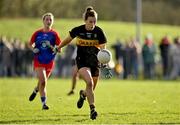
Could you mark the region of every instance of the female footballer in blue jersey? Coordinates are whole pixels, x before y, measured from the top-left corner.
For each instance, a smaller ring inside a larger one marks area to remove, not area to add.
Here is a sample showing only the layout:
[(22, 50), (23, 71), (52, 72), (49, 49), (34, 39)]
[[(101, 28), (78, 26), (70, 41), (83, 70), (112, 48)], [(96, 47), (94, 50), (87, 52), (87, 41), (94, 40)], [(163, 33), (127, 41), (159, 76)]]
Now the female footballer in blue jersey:
[(34, 57), (33, 61), (34, 65), (34, 70), (36, 71), (38, 79), (38, 83), (33, 92), (30, 96), (29, 99), (29, 101), (33, 101), (36, 96), (37, 92), (41, 93), (40, 94), (42, 105), (42, 109), (44, 110), (48, 110), (49, 108), (46, 103), (47, 98), (47, 94), (46, 90), (47, 80), (51, 74), (52, 70), (54, 66), (54, 59), (56, 55), (55, 49), (54, 48), (59, 45), (61, 41), (59, 36), (57, 32), (56, 31), (52, 29), (53, 21), (54, 21), (54, 17), (52, 13), (45, 13), (42, 18), (44, 26), (43, 28), (36, 31), (33, 34), (30, 41), (30, 45), (32, 48), (34, 53)]
[(85, 24), (79, 26), (74, 28), (69, 32), (69, 36), (63, 40), (58, 49), (60, 49), (68, 44), (75, 38), (76, 38), (77, 52), (76, 60), (78, 71), (79, 74), (86, 84), (86, 89), (79, 92), (80, 96), (78, 101), (77, 103), (77, 107), (80, 108), (82, 107), (85, 99), (87, 98), (89, 104), (90, 110), (90, 117), (92, 120), (96, 119), (97, 115), (98, 115), (95, 109), (94, 92), (99, 76), (99, 67), (100, 63), (97, 59), (97, 54), (100, 50), (105, 48), (106, 40), (107, 42), (105, 35), (100, 27), (96, 26), (97, 16), (97, 14), (91, 5), (90, 7), (87, 7), (83, 15), (84, 20)]

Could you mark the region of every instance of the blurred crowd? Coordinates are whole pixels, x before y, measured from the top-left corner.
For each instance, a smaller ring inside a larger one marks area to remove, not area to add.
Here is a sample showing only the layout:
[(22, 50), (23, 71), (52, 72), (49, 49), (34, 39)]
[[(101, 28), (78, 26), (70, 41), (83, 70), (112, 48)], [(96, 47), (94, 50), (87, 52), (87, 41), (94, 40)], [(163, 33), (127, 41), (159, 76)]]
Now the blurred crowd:
[(6, 36), (2, 36), (0, 39), (0, 77), (9, 77), (26, 76), (31, 76), (33, 75), (32, 66), (32, 62), (33, 54), (31, 50), (28, 46), (28, 44), (24, 44), (26, 43), (19, 41), (21, 40), (10, 38), (12, 39), (7, 39)]
[[(130, 40), (124, 41), (117, 40), (111, 47), (114, 51), (114, 56), (112, 61), (110, 62), (109, 67), (112, 68), (112, 71), (115, 77), (122, 79), (137, 79), (141, 78), (146, 79), (157, 79), (161, 78), (166, 79), (178, 79), (180, 75), (180, 37), (174, 38), (172, 42), (168, 36), (164, 36), (159, 42), (153, 40), (153, 36), (149, 33), (145, 38), (143, 43), (141, 44), (131, 37)], [(32, 65), (33, 52), (28, 46), (28, 42), (23, 42), (17, 39), (7, 39), (4, 35), (0, 39), (0, 77), (31, 77), (34, 75)], [(60, 54), (56, 57), (56, 64), (55, 68), (53, 72), (53, 76), (61, 78), (67, 78), (71, 77), (72, 73), (71, 71), (72, 67), (72, 63), (74, 59), (74, 55), (76, 52), (76, 47), (71, 44), (66, 47), (64, 52)]]
[[(161, 79), (159, 78), (174, 80), (174, 79), (178, 79), (180, 75), (180, 37), (177, 37), (172, 40), (174, 41), (170, 41), (170, 39), (168, 36), (164, 36), (160, 41), (161, 42), (154, 42), (152, 34), (148, 34), (145, 38), (143, 43), (142, 46), (139, 42), (132, 38), (129, 40), (125, 42), (121, 42), (120, 40), (117, 40), (116, 45), (115, 43), (112, 47), (115, 53), (115, 57), (114, 74), (118, 77), (124, 79), (132, 78), (133, 79), (137, 79), (141, 77), (145, 79)], [(158, 45), (154, 43), (159, 43), (159, 45)], [(112, 66), (113, 68), (113, 64), (112, 62)]]
[[(34, 74), (32, 59), (33, 61), (33, 53), (28, 44), (28, 42), (24, 42), (19, 40), (20, 39), (12, 39), (14, 38), (9, 39), (8, 40), (6, 36), (2, 36), (1, 38), (0, 36), (0, 77), (31, 77), (36, 74)], [(73, 45), (69, 45), (66, 49), (64, 53), (58, 54), (58, 55), (55, 60), (56, 61), (55, 65), (56, 64), (55, 68), (53, 72), (53, 76), (67, 78), (71, 76), (72, 61), (72, 57), (75, 52), (75, 46)]]

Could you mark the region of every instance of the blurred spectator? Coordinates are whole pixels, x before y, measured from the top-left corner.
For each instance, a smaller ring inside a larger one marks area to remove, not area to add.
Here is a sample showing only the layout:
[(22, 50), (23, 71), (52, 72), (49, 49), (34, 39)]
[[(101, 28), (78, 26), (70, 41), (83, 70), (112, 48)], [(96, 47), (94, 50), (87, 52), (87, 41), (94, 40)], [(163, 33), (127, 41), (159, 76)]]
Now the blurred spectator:
[(152, 35), (150, 34), (149, 33), (145, 39), (145, 42), (142, 48), (142, 54), (144, 66), (144, 78), (147, 79), (153, 79), (155, 76), (155, 60), (156, 48), (152, 38)]
[(3, 60), (2, 59), (3, 53), (4, 43), (2, 39), (2, 35), (0, 38), (0, 76), (4, 75), (3, 74), (3, 67), (2, 62)]
[(170, 54), (172, 61), (172, 70), (170, 75), (170, 79), (177, 79), (180, 74), (180, 37), (176, 37), (174, 40), (174, 42), (170, 49)]
[(75, 45), (71, 44), (69, 44), (66, 48), (66, 49), (63, 56), (62, 54), (60, 55), (59, 55), (56, 61), (57, 61), (56, 66), (58, 68), (57, 72), (56, 70), (58, 76), (64, 77), (66, 78), (71, 76), (71, 71), (72, 65), (73, 55), (75, 51)]
[(13, 50), (11, 45), (9, 43), (6, 37), (4, 36), (2, 37), (2, 41), (3, 47), (1, 49), (1, 53), (2, 51), (1, 56), (2, 54), (1, 58), (2, 62), (1, 60), (2, 70), (1, 68), (2, 72), (2, 76), (10, 76), (8, 77), (12, 76), (12, 71), (11, 70), (12, 64), (11, 55), (12, 57), (11, 53), (12, 55), (12, 50)]
[(24, 52), (25, 61), (24, 59), (25, 63), (24, 61), (25, 65), (25, 74), (28, 76), (33, 76), (33, 70), (32, 63), (33, 57), (33, 53), (31, 49), (28, 44), (28, 42), (26, 42)]
[(141, 52), (141, 48), (139, 42), (138, 42), (134, 39), (132, 37), (130, 44), (129, 43), (130, 51), (130, 59), (131, 67), (130, 65), (131, 69), (131, 74), (133, 77), (133, 78), (137, 79), (139, 76), (139, 55)]
[(163, 77), (165, 79), (167, 79), (169, 77), (170, 67), (170, 60), (169, 56), (170, 58), (169, 54), (170, 46), (170, 41), (168, 37), (169, 36), (164, 36), (166, 37), (163, 37), (159, 46), (161, 55), (162, 63)]
[(77, 51), (77, 47), (75, 46), (73, 47), (75, 47), (72, 57), (72, 75), (71, 84), (71, 88), (67, 95), (71, 95), (74, 94), (77, 82), (77, 81), (79, 77), (78, 70), (76, 62)]
[(128, 77), (131, 73), (131, 51), (130, 44), (127, 42), (129, 41), (127, 41), (124, 48), (123, 49), (123, 79), (127, 79)]
[(22, 72), (21, 67), (22, 66), (21, 63), (22, 62), (21, 59), (22, 55), (21, 51), (20, 46), (21, 41), (18, 39), (14, 39), (13, 46), (14, 50), (13, 48), (12, 58), (13, 56), (12, 60), (13, 58), (14, 68), (14, 75), (16, 76), (20, 76)]
[(141, 47), (139, 43), (133, 38), (131, 38), (130, 41), (126, 42), (126, 44), (124, 48), (123, 49), (123, 67), (124, 71), (123, 74), (123, 78), (126, 79), (130, 77), (135, 78), (133, 79), (137, 79), (139, 76), (139, 58), (141, 51)]
[(25, 46), (24, 42), (18, 40), (14, 40), (12, 37), (9, 41), (6, 37), (7, 36), (4, 36), (0, 38), (0, 77), (25, 76), (32, 76), (32, 51), (30, 49), (26, 50), (25, 51)]
[(119, 78), (123, 70), (122, 68), (123, 62), (123, 46), (119, 39), (118, 38), (115, 44), (111, 46), (115, 53), (115, 73), (116, 73)]

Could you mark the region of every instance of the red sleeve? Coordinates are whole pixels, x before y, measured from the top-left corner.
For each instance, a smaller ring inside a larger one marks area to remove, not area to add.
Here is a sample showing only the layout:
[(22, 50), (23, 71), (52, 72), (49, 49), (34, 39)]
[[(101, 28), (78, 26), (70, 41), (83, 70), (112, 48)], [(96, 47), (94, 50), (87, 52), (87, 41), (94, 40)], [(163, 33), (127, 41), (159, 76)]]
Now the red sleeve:
[(56, 39), (55, 44), (58, 45), (62, 42), (61, 41), (59, 34), (55, 31), (54, 31)]
[(36, 30), (38, 31), (35, 31), (31, 37), (30, 41), (30, 45), (31, 45), (35, 42), (36, 34), (41, 30)]

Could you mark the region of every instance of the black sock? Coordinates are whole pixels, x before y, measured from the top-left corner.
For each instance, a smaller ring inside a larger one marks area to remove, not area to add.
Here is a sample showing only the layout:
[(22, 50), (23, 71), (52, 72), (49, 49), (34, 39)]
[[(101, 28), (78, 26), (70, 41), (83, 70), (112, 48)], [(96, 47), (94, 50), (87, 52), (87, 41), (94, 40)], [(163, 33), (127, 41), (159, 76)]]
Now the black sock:
[(95, 105), (93, 103), (92, 105), (91, 103), (90, 108), (91, 111), (95, 109)]
[(38, 92), (38, 88), (36, 88), (38, 87), (34, 88), (33, 92), (36, 93)]

